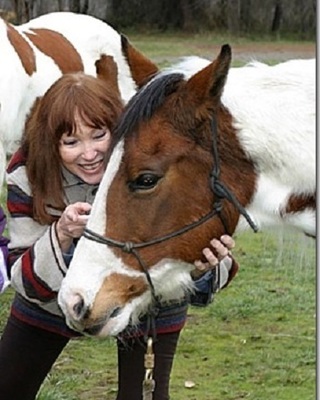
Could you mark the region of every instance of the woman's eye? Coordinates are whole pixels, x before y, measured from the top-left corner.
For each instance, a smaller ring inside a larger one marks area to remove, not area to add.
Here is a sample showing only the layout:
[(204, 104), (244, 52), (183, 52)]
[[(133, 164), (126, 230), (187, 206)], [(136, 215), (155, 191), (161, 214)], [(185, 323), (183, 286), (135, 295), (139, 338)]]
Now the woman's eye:
[(103, 129), (96, 131), (94, 134), (93, 138), (97, 140), (104, 138), (108, 133), (108, 130), (106, 129)]
[(150, 173), (145, 173), (140, 175), (133, 181), (129, 182), (128, 186), (131, 191), (142, 190), (148, 190), (154, 188), (157, 184), (160, 179), (160, 176)]
[(72, 146), (76, 145), (77, 141), (78, 140), (73, 139), (75, 140), (62, 140), (62, 144), (66, 146)]

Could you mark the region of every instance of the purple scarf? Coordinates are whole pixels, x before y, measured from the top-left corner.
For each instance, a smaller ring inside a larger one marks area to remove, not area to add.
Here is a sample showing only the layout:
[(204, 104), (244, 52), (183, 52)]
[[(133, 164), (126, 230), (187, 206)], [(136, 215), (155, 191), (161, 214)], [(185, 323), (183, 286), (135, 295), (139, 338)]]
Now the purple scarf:
[[(9, 241), (6, 237), (3, 236), (3, 233), (6, 226), (6, 217), (0, 205), (0, 250), (3, 254), (3, 255), (5, 262), (6, 262), (8, 254), (8, 250), (7, 245)], [(4, 271), (2, 272), (0, 267), (0, 292), (2, 291), (6, 278), (7, 277), (3, 276)], [(2, 267), (6, 268), (6, 264)]]

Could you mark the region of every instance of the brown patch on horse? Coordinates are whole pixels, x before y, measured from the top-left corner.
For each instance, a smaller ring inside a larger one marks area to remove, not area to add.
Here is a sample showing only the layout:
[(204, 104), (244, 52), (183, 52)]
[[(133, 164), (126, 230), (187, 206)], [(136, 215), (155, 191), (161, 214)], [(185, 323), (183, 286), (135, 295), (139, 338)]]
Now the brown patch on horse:
[(127, 38), (123, 35), (121, 35), (122, 52), (126, 59), (129, 65), (133, 79), (136, 83), (139, 88), (148, 82), (153, 76), (157, 74), (159, 70), (157, 66), (150, 60), (141, 53), (131, 45)]
[[(310, 208), (308, 209), (316, 210), (316, 193), (312, 194), (311, 193), (309, 194), (292, 194), (289, 198), (286, 205), (280, 212), (281, 217), (283, 217), (287, 214), (291, 214), (299, 212), (303, 212), (304, 210)], [(315, 238), (315, 236), (305, 233), (306, 235), (310, 237)]]
[[(102, 318), (108, 318), (108, 313), (106, 316), (106, 310), (110, 310), (110, 312), (117, 307), (121, 307), (127, 303), (132, 299), (141, 295), (148, 289), (148, 285), (142, 277), (131, 277), (128, 282), (127, 276), (113, 272), (103, 283), (96, 297), (88, 320), (90, 326), (93, 322)], [(117, 303), (113, 302), (116, 297)]]
[(8, 38), (10, 42), (14, 48), (20, 59), (23, 67), (26, 73), (30, 76), (36, 72), (36, 61), (34, 52), (32, 48), (25, 38), (10, 24), (6, 23), (7, 29)]
[(80, 55), (72, 44), (61, 34), (57, 32), (47, 29), (39, 28), (41, 29), (31, 29), (35, 33), (25, 32), (25, 34), (38, 49), (49, 57), (53, 59), (63, 74), (72, 72), (83, 71), (84, 69), (83, 63)]
[(292, 213), (302, 211), (306, 209), (307, 208), (316, 209), (316, 195), (315, 193), (313, 194), (307, 194), (302, 195), (292, 194), (289, 198), (286, 207), (284, 211), (286, 213)]
[(299, 212), (303, 211), (308, 208), (315, 210), (316, 208), (316, 195), (315, 193), (313, 194), (292, 194), (289, 198), (285, 207), (280, 213), (282, 217), (286, 215), (287, 214)]
[(105, 81), (109, 88), (113, 90), (115, 94), (121, 98), (118, 82), (118, 70), (117, 65), (112, 56), (108, 56), (104, 54), (102, 54), (99, 60), (95, 62), (97, 77)]

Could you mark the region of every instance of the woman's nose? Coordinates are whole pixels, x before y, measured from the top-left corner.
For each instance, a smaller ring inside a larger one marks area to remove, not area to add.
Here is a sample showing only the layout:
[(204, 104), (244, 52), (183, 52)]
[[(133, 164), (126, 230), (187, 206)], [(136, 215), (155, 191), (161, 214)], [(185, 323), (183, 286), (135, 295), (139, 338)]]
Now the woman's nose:
[(87, 145), (85, 145), (83, 151), (83, 158), (86, 160), (93, 160), (96, 156), (97, 152), (94, 146), (89, 144)]

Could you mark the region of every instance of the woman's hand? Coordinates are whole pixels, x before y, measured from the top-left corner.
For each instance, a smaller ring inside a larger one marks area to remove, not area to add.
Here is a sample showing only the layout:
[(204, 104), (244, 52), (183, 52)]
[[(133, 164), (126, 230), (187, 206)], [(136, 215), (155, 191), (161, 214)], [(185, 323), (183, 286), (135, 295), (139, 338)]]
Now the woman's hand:
[(60, 218), (56, 224), (56, 231), (62, 251), (65, 252), (69, 249), (72, 243), (74, 238), (79, 238), (82, 234), (88, 220), (88, 215), (91, 209), (91, 205), (89, 203), (81, 202), (77, 202), (66, 207)]
[(212, 302), (216, 292), (226, 287), (237, 273), (239, 266), (237, 262), (232, 257), (230, 251), (235, 245), (234, 241), (229, 235), (224, 235), (217, 239), (210, 240), (210, 247), (204, 248), (202, 252), (207, 261), (205, 262), (198, 260), (194, 263), (196, 268), (191, 273), (191, 275), (194, 280), (194, 291), (190, 296), (190, 304), (196, 306), (206, 306)]
[(197, 279), (202, 275), (209, 270), (217, 267), (220, 261), (230, 256), (230, 250), (235, 247), (235, 243), (232, 237), (228, 235), (224, 235), (217, 239), (213, 239), (209, 242), (211, 247), (207, 247), (202, 250), (203, 255), (207, 260), (207, 262), (203, 262), (200, 260), (195, 260), (194, 264), (196, 268), (191, 272), (193, 279)]

